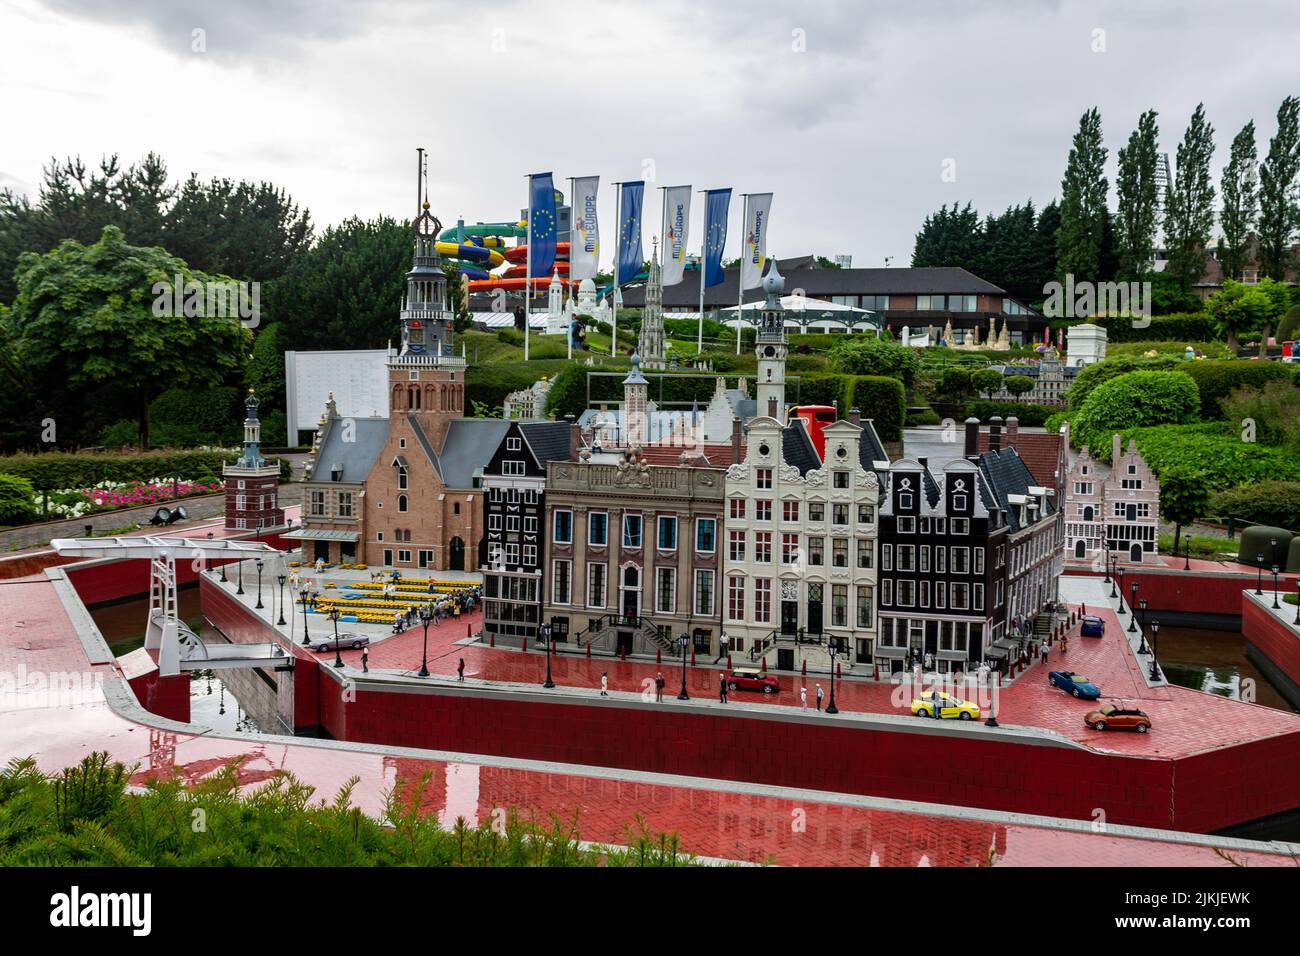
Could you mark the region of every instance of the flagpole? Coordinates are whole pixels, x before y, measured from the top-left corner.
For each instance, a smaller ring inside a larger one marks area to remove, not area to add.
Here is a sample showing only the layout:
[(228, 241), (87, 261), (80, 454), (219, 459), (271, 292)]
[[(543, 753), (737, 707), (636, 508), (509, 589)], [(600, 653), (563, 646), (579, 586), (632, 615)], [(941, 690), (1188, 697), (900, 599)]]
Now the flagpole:
[(530, 292), (532, 249), (532, 229), (533, 211), (531, 205), (531, 187), (532, 173), (527, 176), (528, 182), (528, 194), (526, 232), (526, 265), (524, 295), (525, 301), (524, 359), (529, 361), (530, 322), (531, 302)]
[(576, 182), (575, 177), (569, 177), (570, 187), (570, 232), (569, 243), (570, 253), (569, 257), (570, 271), (566, 284), (570, 303), (574, 303), (574, 313), (570, 312), (568, 303), (562, 303), (566, 320), (565, 331), (566, 340), (567, 360), (572, 361), (572, 316), (576, 311), (576, 303), (572, 285), (575, 242)]
[(617, 353), (617, 293), (619, 286), (619, 270), (622, 233), (621, 222), (621, 181), (612, 183), (616, 190), (616, 212), (615, 225), (616, 229), (615, 250), (613, 273), (613, 291), (610, 298), (611, 304), (611, 357), (615, 357)]
[(699, 310), (697, 340), (697, 353), (702, 353), (704, 311), (705, 267), (709, 237), (708, 232), (708, 190), (699, 190), (706, 198), (703, 208), (705, 215), (701, 253), (699, 264)]
[(742, 224), (741, 235), (742, 253), (738, 263), (738, 299), (736, 337), (736, 355), (741, 355), (741, 323), (743, 319), (743, 283), (744, 279), (743, 260), (746, 253), (746, 231), (748, 219), (748, 204), (749, 194), (741, 194), (743, 199), (742, 210)]

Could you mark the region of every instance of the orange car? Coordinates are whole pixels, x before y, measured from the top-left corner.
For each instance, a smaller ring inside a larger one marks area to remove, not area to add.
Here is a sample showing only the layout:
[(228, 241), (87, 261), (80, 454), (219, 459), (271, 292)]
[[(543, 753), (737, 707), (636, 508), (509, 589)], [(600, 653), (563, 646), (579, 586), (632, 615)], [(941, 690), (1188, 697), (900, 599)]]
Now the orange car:
[(1097, 730), (1118, 729), (1130, 729), (1142, 733), (1148, 732), (1151, 726), (1151, 719), (1142, 710), (1111, 704), (1107, 704), (1098, 710), (1090, 712), (1084, 718), (1085, 723), (1089, 728)]

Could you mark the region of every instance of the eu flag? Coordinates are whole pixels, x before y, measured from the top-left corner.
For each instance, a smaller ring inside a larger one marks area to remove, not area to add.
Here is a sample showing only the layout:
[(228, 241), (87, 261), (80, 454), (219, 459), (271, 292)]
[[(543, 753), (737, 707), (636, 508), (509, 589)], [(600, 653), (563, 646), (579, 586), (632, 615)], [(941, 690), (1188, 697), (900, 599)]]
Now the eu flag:
[(724, 272), (722, 266), (722, 258), (727, 236), (727, 226), (729, 203), (731, 188), (707, 190), (704, 277), (704, 287), (708, 288), (724, 282)]
[(619, 252), (616, 282), (619, 286), (630, 281), (640, 273), (644, 260), (642, 248), (642, 226), (641, 222), (644, 187), (644, 181), (622, 183), (620, 208), (621, 218), (618, 248)]
[(551, 172), (530, 175), (530, 193), (528, 222), (530, 227), (530, 262), (529, 277), (549, 276), (555, 264), (557, 232), (555, 194)]

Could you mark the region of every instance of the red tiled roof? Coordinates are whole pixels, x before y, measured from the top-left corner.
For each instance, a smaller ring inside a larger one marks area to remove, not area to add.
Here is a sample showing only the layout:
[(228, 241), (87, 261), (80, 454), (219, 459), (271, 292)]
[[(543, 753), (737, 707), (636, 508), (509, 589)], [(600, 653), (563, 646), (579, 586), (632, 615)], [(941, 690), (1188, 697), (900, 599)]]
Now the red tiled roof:
[[(676, 466), (681, 464), (681, 456), (684, 452), (689, 455), (692, 462), (698, 464), (698, 458), (702, 455), (708, 464), (715, 467), (728, 467), (732, 462), (732, 447), (730, 443), (722, 444), (707, 443), (702, 445), (684, 444), (673, 442), (642, 446), (640, 450), (642, 456), (648, 464)], [(741, 452), (743, 458), (744, 448), (743, 442)]]

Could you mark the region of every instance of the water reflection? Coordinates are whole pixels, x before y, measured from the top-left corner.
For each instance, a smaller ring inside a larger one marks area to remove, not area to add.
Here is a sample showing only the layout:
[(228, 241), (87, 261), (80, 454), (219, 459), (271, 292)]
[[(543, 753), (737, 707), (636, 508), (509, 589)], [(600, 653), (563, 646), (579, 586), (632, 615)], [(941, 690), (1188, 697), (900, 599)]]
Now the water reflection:
[(1246, 656), (1247, 642), (1241, 633), (1235, 632), (1168, 626), (1161, 626), (1158, 638), (1158, 652), (1162, 669), (1170, 682), (1177, 685), (1237, 700), (1249, 700), (1252, 693), (1255, 703), (1281, 710), (1296, 712)]

